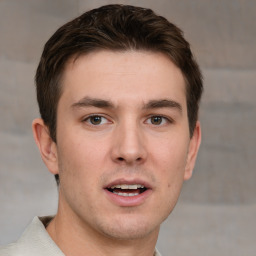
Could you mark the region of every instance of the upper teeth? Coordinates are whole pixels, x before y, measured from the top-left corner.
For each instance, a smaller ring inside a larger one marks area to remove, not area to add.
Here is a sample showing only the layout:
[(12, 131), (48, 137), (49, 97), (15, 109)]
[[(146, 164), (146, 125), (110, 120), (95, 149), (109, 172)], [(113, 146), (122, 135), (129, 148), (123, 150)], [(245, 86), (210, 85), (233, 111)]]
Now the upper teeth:
[(129, 184), (119, 184), (121, 185), (117, 185), (111, 186), (111, 189), (117, 188), (126, 189), (133, 189), (144, 188), (144, 186), (139, 184), (127, 185)]

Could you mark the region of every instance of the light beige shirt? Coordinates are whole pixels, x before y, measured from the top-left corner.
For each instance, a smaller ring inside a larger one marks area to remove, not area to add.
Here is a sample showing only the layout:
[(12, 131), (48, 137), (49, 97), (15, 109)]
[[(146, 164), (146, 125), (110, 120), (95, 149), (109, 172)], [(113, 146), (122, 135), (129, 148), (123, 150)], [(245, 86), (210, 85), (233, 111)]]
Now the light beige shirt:
[[(50, 222), (51, 217), (47, 217), (41, 218), (35, 217), (31, 223), (24, 232), (18, 241), (16, 242), (0, 248), (0, 256), (65, 256), (55, 243), (51, 238), (45, 228), (46, 223)], [(156, 249), (154, 256), (161, 256), (159, 252)]]

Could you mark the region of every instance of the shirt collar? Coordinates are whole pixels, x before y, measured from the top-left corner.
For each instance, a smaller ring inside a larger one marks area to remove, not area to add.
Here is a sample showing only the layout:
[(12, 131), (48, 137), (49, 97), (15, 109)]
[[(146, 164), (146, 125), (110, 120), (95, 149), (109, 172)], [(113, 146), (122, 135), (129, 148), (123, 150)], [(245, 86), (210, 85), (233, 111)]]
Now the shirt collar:
[[(34, 217), (33, 221), (32, 222), (27, 228), (20, 239), (19, 239), (18, 243), (22, 243), (24, 247), (30, 248), (28, 256), (40, 255), (41, 256), (65, 256), (63, 253), (51, 238), (46, 230), (47, 225), (48, 225), (53, 218), (53, 216), (48, 216), (44, 217)], [(154, 256), (161, 256), (161, 255), (157, 249), (155, 249), (155, 251)]]

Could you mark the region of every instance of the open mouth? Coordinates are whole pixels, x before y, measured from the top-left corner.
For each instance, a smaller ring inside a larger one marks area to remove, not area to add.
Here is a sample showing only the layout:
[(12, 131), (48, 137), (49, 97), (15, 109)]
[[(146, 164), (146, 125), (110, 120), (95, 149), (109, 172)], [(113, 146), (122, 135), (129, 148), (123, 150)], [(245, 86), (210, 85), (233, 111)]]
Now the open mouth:
[(145, 192), (147, 189), (144, 185), (138, 184), (134, 184), (130, 185), (126, 184), (117, 184), (119, 185), (114, 185), (109, 188), (107, 188), (107, 190), (119, 196), (130, 197), (139, 195)]

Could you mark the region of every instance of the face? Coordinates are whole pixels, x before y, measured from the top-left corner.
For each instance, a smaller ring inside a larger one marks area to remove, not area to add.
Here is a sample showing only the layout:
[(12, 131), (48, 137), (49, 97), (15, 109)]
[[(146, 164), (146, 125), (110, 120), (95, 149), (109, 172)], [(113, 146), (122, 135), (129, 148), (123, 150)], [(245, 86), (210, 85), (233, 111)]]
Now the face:
[(145, 237), (150, 234), (158, 232), (160, 224), (166, 219), (176, 204), (184, 179), (188, 179), (191, 175), (199, 142), (199, 124), (195, 130), (195, 135), (190, 140), (185, 91), (185, 82), (181, 72), (168, 58), (159, 53), (136, 51), (117, 52), (105, 51), (99, 51), (70, 61), (66, 67), (62, 81), (63, 93), (58, 104), (57, 115), (57, 165), (49, 168), (51, 172), (59, 174), (60, 178), (60, 209), (86, 228), (113, 238), (126, 239)]

